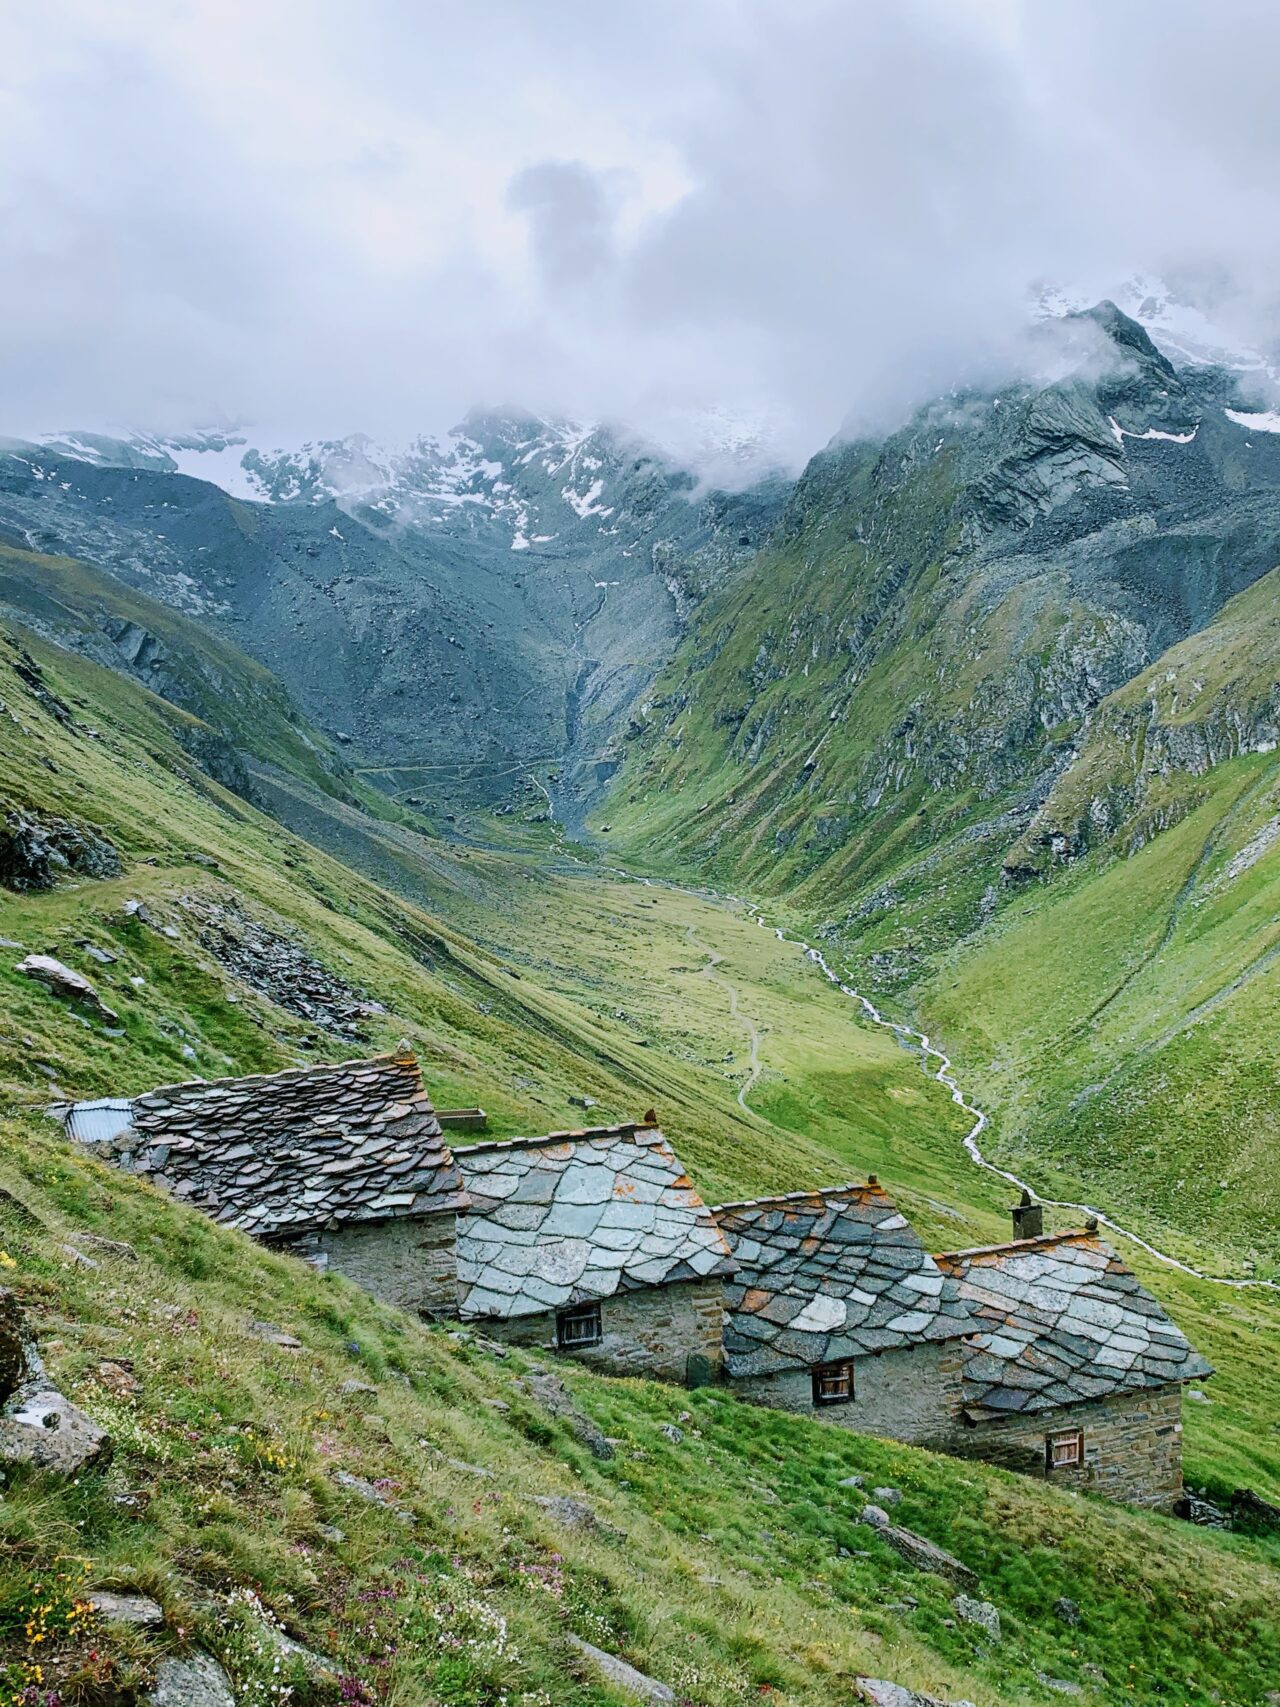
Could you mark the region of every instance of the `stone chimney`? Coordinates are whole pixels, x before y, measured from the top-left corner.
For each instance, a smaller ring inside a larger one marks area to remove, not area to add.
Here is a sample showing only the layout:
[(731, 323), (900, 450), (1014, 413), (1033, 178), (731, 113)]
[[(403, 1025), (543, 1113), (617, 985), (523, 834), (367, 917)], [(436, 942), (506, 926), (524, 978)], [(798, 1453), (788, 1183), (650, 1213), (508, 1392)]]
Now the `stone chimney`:
[(1042, 1236), (1044, 1230), (1043, 1221), (1043, 1206), (1035, 1200), (1029, 1190), (1024, 1188), (1022, 1192), (1020, 1203), (1012, 1207), (1011, 1212), (1015, 1239), (1028, 1239)]

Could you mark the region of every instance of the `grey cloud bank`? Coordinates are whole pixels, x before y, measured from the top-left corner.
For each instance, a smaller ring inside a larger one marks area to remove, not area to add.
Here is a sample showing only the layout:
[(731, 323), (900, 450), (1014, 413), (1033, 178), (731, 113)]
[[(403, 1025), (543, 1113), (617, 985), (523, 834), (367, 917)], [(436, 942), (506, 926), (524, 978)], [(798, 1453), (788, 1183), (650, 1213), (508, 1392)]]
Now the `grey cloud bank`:
[(1280, 20), (1272, 6), (967, 0), (906, 0), (893, 7), (812, 0), (697, 0), (615, 10), (559, 0), (535, 8), (504, 0), (473, 9), (401, 3), (172, 6), (138, 0), (55, 0), (38, 14), (11, 7), (0, 23), (0, 201), (7, 255), (0, 277), (0, 374), (8, 432), (241, 420), (285, 440), (363, 430), (390, 438), (444, 428), (478, 400), (627, 420), (668, 436), (713, 407), (725, 421), (761, 420), (788, 460), (801, 460), (847, 419), (854, 430), (889, 425), (934, 391), (1017, 372), (1027, 363), (1026, 312), (1034, 281), (1061, 281), (1101, 295), (1140, 268), (1191, 290), (1233, 337), (1274, 344), (1280, 235), (1280, 135), (1271, 88)]

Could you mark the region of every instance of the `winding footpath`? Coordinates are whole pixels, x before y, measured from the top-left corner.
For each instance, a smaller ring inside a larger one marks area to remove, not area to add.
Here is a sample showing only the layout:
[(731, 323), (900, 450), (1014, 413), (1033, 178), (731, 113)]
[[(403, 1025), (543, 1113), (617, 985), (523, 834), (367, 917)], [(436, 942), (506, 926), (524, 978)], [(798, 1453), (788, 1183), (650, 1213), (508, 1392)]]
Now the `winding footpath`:
[(711, 949), (696, 936), (694, 926), (690, 925), (686, 932), (686, 940), (707, 958), (708, 964), (702, 970), (702, 975), (725, 990), (728, 994), (730, 1014), (746, 1028), (749, 1040), (749, 1075), (737, 1094), (737, 1101), (746, 1113), (752, 1113), (746, 1099), (760, 1077), (762, 1066), (759, 1055), (761, 1036), (757, 1023), (748, 1015), (740, 1011), (738, 988), (716, 970), (726, 957)]
[(770, 925), (759, 909), (748, 903), (738, 902), (761, 928), (772, 929), (777, 941), (799, 947), (806, 956), (844, 996), (857, 1003), (872, 1022), (891, 1031), (920, 1054), (931, 1076), (949, 1091), (952, 1101), (974, 1120), (962, 1143), (974, 1164), (1019, 1189), (1029, 1191), (1047, 1206), (1069, 1210), (1092, 1218), (1113, 1233), (1133, 1243), (1157, 1261), (1200, 1281), (1236, 1289), (1258, 1288), (1280, 1293), (1280, 1282), (1262, 1278), (1239, 1278), (1211, 1275), (1164, 1252), (1093, 1205), (1041, 1196), (1028, 1182), (985, 1158), (977, 1141), (989, 1124), (988, 1116), (965, 1096), (957, 1083), (949, 1057), (923, 1033), (905, 1024), (886, 1019), (868, 998), (833, 971), (822, 952), (801, 939), (788, 936), (781, 928)]

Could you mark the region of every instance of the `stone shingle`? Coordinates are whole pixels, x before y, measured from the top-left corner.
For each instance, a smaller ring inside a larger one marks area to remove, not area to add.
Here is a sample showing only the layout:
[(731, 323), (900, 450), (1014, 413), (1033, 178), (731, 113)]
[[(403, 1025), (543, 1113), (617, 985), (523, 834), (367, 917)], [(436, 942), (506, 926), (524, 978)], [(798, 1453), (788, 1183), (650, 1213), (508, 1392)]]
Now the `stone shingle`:
[(729, 1272), (732, 1268), (726, 1241), (659, 1130), (624, 1125), (547, 1137), (489, 1142), (457, 1149), (454, 1154), (471, 1202), (458, 1221), (458, 1277), (462, 1317), (516, 1317), (608, 1297), (619, 1292)]
[(929, 1341), (952, 1340), (972, 1331), (975, 1324), (954, 1283), (941, 1273), (883, 1189), (875, 1182), (720, 1206), (712, 1211), (727, 1238), (739, 1271), (726, 1288), (725, 1364), (732, 1378), (761, 1376)]
[(1050, 1410), (1128, 1390), (1205, 1377), (1213, 1371), (1110, 1247), (1091, 1233), (1077, 1232), (940, 1255), (937, 1265), (953, 1279), (977, 1316), (979, 1331), (965, 1348), (964, 1407), (975, 1417)]
[[(374, 1058), (222, 1081), (196, 1081), (165, 1087), (132, 1100), (128, 1127), (98, 1147), (102, 1154), (184, 1198), (221, 1222), (269, 1240), (289, 1240), (322, 1227), (455, 1210), (466, 1196), (414, 1058), (408, 1051)], [(401, 1159), (401, 1172), (387, 1171), (392, 1156)]]

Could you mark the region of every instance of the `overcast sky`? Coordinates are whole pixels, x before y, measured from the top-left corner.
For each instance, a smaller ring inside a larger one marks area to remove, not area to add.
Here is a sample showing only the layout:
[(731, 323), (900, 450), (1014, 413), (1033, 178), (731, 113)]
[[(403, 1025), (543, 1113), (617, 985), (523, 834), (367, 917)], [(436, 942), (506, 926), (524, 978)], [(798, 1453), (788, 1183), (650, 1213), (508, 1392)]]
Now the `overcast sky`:
[(1267, 329), (1280, 262), (1280, 140), (1275, 93), (1280, 7), (1263, 0), (619, 0), (187, 0), (49, 0), (0, 8), (0, 431), (240, 421), (277, 440), (361, 430), (391, 438), (444, 427), (478, 400), (657, 423), (710, 407), (769, 418), (793, 457), (822, 444), (842, 421), (885, 423), (937, 388), (1004, 371), (1018, 361), (1029, 286), (1038, 279), (1106, 290), (1139, 268), (1187, 282), (1254, 337)]

